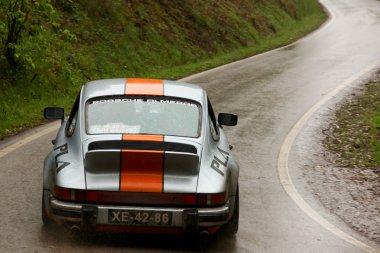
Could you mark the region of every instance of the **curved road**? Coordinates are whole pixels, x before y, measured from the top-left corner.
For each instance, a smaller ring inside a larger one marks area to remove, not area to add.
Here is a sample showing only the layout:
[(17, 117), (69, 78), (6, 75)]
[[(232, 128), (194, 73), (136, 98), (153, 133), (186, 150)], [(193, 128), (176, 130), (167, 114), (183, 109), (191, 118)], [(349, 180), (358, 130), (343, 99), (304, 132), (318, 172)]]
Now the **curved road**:
[[(230, 111), (238, 114), (240, 118), (239, 126), (227, 130), (236, 155), (241, 167), (240, 185), (241, 189), (241, 196), (240, 230), (235, 238), (229, 238), (222, 233), (210, 243), (200, 249), (209, 252), (342, 252), (346, 253), (363, 252), (380, 252), (380, 246), (363, 238), (332, 216), (314, 200), (305, 195), (306, 200), (323, 219), (327, 219), (342, 233), (358, 240), (366, 246), (361, 248), (338, 236), (311, 218), (308, 212), (301, 209), (285, 191), (279, 179), (277, 163), (281, 148), (285, 147), (290, 150), (292, 142), (283, 144), (293, 126), (311, 108), (337, 87), (356, 82), (376, 68), (380, 67), (380, 0), (324, 0), (323, 2), (331, 12), (331, 19), (318, 31), (290, 46), (198, 74), (183, 80), (198, 84), (207, 89), (217, 111)], [(199, 250), (199, 246), (181, 237), (124, 235), (106, 234), (85, 237), (71, 236), (69, 232), (61, 228), (43, 229), (40, 217), (40, 196), (42, 184), (42, 168), (43, 160), (51, 147), (50, 140), (54, 138), (57, 123), (34, 129), (0, 144), (0, 182), (1, 200), (0, 252), (112, 252), (178, 252)]]

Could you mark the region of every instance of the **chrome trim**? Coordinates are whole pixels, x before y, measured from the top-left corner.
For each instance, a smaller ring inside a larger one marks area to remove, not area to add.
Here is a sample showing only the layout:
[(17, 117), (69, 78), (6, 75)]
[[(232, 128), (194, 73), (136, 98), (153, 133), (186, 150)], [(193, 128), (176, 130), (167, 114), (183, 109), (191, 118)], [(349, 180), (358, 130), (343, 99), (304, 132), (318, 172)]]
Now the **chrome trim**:
[(72, 211), (81, 212), (82, 204), (72, 203), (65, 202), (57, 200), (52, 199), (50, 202), (52, 209), (55, 209), (67, 211)]
[[(108, 210), (112, 209), (123, 210), (130, 210), (151, 211), (172, 212), (173, 215), (172, 220), (172, 226), (177, 227), (182, 227), (182, 212), (187, 209), (194, 209), (190, 207), (189, 208), (153, 207), (126, 206), (108, 205), (93, 205), (98, 208), (97, 219), (97, 224), (108, 224)], [(79, 203), (74, 203), (66, 202), (54, 199), (50, 199), (50, 204), (52, 209), (67, 211), (77, 212), (81, 212), (83, 204)], [(217, 216), (224, 215), (229, 213), (229, 205), (228, 201), (225, 205), (218, 207), (200, 208), (196, 208), (199, 216)], [(199, 222), (198, 226), (214, 226), (226, 224), (227, 220), (223, 221)], [(79, 221), (82, 219), (78, 219), (54, 215), (53, 216), (57, 219), (64, 221)]]

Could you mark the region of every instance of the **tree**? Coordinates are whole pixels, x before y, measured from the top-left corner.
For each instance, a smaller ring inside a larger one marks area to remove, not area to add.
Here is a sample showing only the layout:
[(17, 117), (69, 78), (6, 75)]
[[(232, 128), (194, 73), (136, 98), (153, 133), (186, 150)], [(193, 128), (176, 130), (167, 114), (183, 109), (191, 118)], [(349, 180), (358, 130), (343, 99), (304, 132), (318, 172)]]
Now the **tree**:
[(2, 53), (6, 59), (11, 70), (15, 70), (21, 65), (28, 61), (32, 66), (33, 64), (32, 59), (26, 55), (18, 54), (18, 48), (22, 46), (23, 39), (28, 35), (32, 36), (42, 18), (49, 16), (55, 11), (49, 0), (0, 0), (0, 26), (1, 48)]

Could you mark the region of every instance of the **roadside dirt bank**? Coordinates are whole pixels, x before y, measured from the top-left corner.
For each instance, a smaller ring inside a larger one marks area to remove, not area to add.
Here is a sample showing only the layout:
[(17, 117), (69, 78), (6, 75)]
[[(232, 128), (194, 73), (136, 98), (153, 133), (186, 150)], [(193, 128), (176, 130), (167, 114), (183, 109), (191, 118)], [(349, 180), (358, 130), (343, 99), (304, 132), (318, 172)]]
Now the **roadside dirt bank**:
[[(317, 200), (333, 214), (337, 216), (350, 227), (376, 243), (380, 243), (380, 167), (376, 166), (369, 167), (365, 166), (371, 158), (369, 153), (356, 138), (360, 138), (362, 142), (368, 142), (370, 138), (376, 138), (380, 136), (368, 136), (372, 135), (360, 121), (356, 119), (355, 115), (362, 112), (359, 107), (370, 106), (359, 101), (363, 96), (375, 98), (374, 87), (380, 92), (380, 73), (375, 75), (371, 81), (354, 87), (340, 98), (337, 98), (316, 116), (311, 121), (299, 138), (303, 139), (304, 145), (309, 145), (311, 151), (308, 155), (307, 162), (302, 166), (300, 178), (303, 182), (307, 191), (311, 192)], [(353, 143), (347, 144), (343, 139), (343, 134)], [(340, 119), (343, 113), (346, 119), (352, 119), (344, 122)], [(358, 130), (367, 136), (357, 135)]]

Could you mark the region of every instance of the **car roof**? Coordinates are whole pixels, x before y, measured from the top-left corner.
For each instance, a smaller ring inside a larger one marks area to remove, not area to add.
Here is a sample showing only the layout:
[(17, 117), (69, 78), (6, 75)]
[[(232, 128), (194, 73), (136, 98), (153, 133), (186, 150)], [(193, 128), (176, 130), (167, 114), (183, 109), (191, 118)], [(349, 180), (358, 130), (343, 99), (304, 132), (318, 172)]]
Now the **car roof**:
[(206, 94), (204, 90), (199, 86), (178, 81), (173, 81), (157, 79), (127, 78), (120, 78), (118, 79), (106, 79), (91, 81), (85, 84), (83, 88), (82, 98), (86, 101), (91, 98), (105, 96), (121, 95), (148, 96), (162, 96), (182, 98), (196, 101), (201, 104), (204, 104)]

